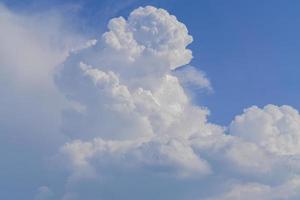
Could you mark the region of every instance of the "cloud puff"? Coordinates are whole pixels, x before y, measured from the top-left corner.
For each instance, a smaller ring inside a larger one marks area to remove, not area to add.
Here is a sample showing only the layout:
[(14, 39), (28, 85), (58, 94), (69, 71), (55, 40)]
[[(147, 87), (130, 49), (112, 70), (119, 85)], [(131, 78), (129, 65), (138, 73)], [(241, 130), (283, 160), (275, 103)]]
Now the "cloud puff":
[(181, 83), (185, 88), (190, 88), (192, 89), (191, 93), (196, 90), (202, 89), (206, 89), (208, 92), (212, 92), (213, 90), (213, 89), (209, 80), (206, 76), (204, 72), (200, 71), (195, 68), (191, 66), (186, 66), (174, 71), (174, 73)]
[[(134, 60), (141, 56), (150, 59), (158, 59), (167, 67), (174, 69), (185, 64), (189, 63), (192, 57), (192, 52), (185, 47), (192, 42), (192, 37), (188, 33), (186, 26), (177, 20), (175, 16), (171, 15), (166, 11), (162, 9), (158, 9), (154, 7), (148, 6), (144, 8), (139, 8), (130, 13), (127, 21), (122, 17), (111, 19), (108, 25), (109, 31), (103, 34), (103, 38), (109, 49), (115, 52), (119, 52), (125, 54), (129, 60)], [(159, 66), (151, 66), (155, 68)]]
[(300, 116), (298, 111), (293, 108), (289, 106), (283, 106), (279, 107), (272, 105), (268, 105), (261, 109), (255, 106), (254, 106), (245, 110), (244, 114), (237, 116), (230, 126), (230, 133), (241, 138), (248, 141), (253, 142), (264, 148), (270, 152), (280, 155), (291, 155), (300, 154)]

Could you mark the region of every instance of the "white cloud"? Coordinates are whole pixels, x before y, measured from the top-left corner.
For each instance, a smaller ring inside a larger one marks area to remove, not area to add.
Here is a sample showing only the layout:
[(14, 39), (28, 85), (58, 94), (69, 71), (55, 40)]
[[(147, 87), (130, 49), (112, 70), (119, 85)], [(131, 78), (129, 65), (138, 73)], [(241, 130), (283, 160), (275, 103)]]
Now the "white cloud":
[(68, 156), (72, 164), (73, 170), (75, 170), (75, 176), (79, 176), (76, 173), (83, 169), (96, 176), (95, 171), (99, 170), (98, 172), (100, 176), (105, 176), (106, 173), (113, 173), (106, 170), (112, 170), (111, 166), (122, 166), (122, 169), (116, 169), (121, 170), (127, 169), (130, 170), (134, 169), (138, 171), (145, 171), (145, 173), (157, 173), (167, 176), (174, 175), (180, 178), (193, 177), (209, 174), (210, 170), (208, 164), (196, 155), (191, 147), (183, 141), (175, 138), (170, 139), (166, 138), (153, 139), (149, 141), (115, 141), (103, 140), (99, 138), (95, 138), (92, 142), (83, 142), (79, 140), (66, 144), (62, 149), (62, 153)]
[[(175, 16), (171, 15), (166, 11), (162, 9), (158, 9), (150, 6), (143, 8), (141, 7), (135, 10), (129, 15), (128, 20), (126, 20), (122, 17), (111, 19), (108, 25), (109, 31), (103, 34), (103, 38), (108, 48), (114, 52), (118, 52), (126, 55), (129, 61), (135, 60), (142, 56), (148, 59), (157, 59), (167, 67), (174, 69), (185, 64), (189, 63), (192, 57), (192, 52), (185, 47), (192, 42), (192, 37), (188, 33), (186, 26), (178, 21)], [(151, 67), (160, 67), (155, 65)]]
[[(64, 129), (68, 135), (77, 140), (67, 143), (61, 150), (62, 156), (67, 159), (72, 173), (69, 180), (69, 185), (78, 183), (82, 179), (109, 176), (115, 180), (115, 175), (127, 169), (129, 176), (138, 176), (137, 174), (152, 174), (155, 178), (153, 183), (161, 178), (199, 179), (212, 173), (209, 163), (194, 151), (189, 140), (190, 137), (196, 138), (218, 134), (223, 131), (221, 127), (207, 123), (206, 118), (208, 114), (207, 109), (193, 106), (176, 76), (172, 74), (172, 70), (189, 62), (191, 58), (191, 51), (185, 48), (192, 40), (183, 24), (177, 21), (175, 17), (170, 15), (164, 10), (151, 7), (139, 8), (132, 12), (127, 20), (123, 18), (112, 19), (108, 25), (109, 31), (103, 34), (101, 39), (82, 49), (78, 49), (69, 56), (56, 79), (57, 84), (70, 100), (78, 102), (84, 109), (79, 112), (75, 109), (67, 110), (64, 116)], [(206, 88), (209, 83), (205, 77), (198, 75), (204, 82)], [(66, 195), (73, 193), (69, 191)]]
[[(274, 154), (274, 150), (268, 148), (260, 139), (266, 134), (264, 126), (272, 126), (283, 116), (279, 126), (289, 130), (289, 134), (297, 135), (298, 113), (290, 107), (281, 107), (283, 114), (279, 115), (276, 106), (268, 106), (263, 110), (270, 110), (280, 117), (266, 117), (264, 111), (259, 115), (259, 108), (249, 108), (245, 114), (236, 118), (229, 128), (230, 135), (226, 135), (223, 127), (207, 122), (208, 110), (192, 104), (182, 85), (191, 83), (203, 88), (211, 88), (210, 84), (206, 77), (192, 68), (176, 71), (174, 76), (174, 69), (188, 63), (192, 57), (186, 57), (186, 46), (191, 40), (184, 25), (177, 21), (164, 10), (151, 7), (144, 7), (133, 11), (127, 20), (121, 17), (112, 19), (108, 25), (109, 31), (103, 34), (101, 39), (83, 49), (73, 52), (66, 61), (57, 79), (57, 83), (62, 90), (72, 101), (76, 101), (85, 109), (79, 112), (74, 109), (66, 112), (70, 113), (64, 116), (66, 133), (76, 140), (69, 142), (61, 148), (61, 156), (68, 160), (68, 166), (71, 171), (67, 196), (71, 194), (81, 198), (82, 193), (74, 192), (71, 187), (80, 187), (81, 180), (89, 179), (93, 181), (111, 179), (117, 181), (115, 174), (125, 173), (126, 178), (124, 184), (131, 179), (136, 179), (140, 176), (154, 176), (150, 184), (154, 184), (160, 180), (167, 180), (175, 178), (177, 184), (185, 190), (184, 181), (194, 180), (199, 186), (205, 183), (204, 179), (214, 186), (211, 190), (216, 192), (216, 188), (225, 188), (212, 177), (221, 177), (222, 181), (237, 180), (242, 180), (250, 183), (255, 181), (264, 188), (272, 188), (274, 183), (286, 181), (290, 176), (299, 171), (297, 162), (289, 162), (290, 171), (283, 171), (288, 165), (284, 162), (292, 158), (278, 154)], [(129, 194), (128, 191), (124, 193), (132, 199), (139, 198), (135, 193)], [(185, 192), (174, 191), (174, 196), (180, 197)], [(175, 47), (180, 49), (180, 53), (173, 57)], [(192, 193), (205, 196), (197, 188)], [(180, 32), (180, 40), (174, 32)], [(166, 48), (171, 44), (176, 46)]]
[[(71, 174), (68, 180), (68, 190), (64, 197), (71, 195), (73, 199), (81, 199), (85, 192), (75, 192), (74, 188), (80, 188), (82, 180), (101, 181), (100, 185), (115, 188), (105, 181), (110, 179), (114, 184), (118, 179), (117, 174), (126, 174), (120, 188), (126, 187), (127, 182), (152, 175), (151, 188), (159, 181), (175, 181), (182, 190), (174, 191), (172, 195), (173, 199), (194, 199), (186, 194), (185, 182), (193, 181), (200, 186), (190, 192), (199, 198), (206, 198), (209, 193), (228, 190), (221, 182), (244, 181), (246, 186), (236, 187), (219, 198), (238, 198), (239, 192), (247, 191), (257, 198), (272, 198), (272, 188), (281, 183), (283, 187), (290, 177), (299, 172), (298, 162), (289, 157), (297, 154), (297, 143), (291, 143), (291, 137), (297, 138), (299, 127), (299, 115), (293, 108), (285, 106), (281, 107), (269, 105), (262, 110), (256, 107), (247, 109), (243, 115), (236, 117), (229, 127), (229, 135), (225, 134), (223, 127), (207, 122), (208, 110), (192, 104), (182, 85), (191, 83), (203, 88), (211, 88), (210, 83), (204, 75), (190, 68), (186, 70), (176, 70), (174, 77), (174, 69), (189, 63), (192, 54), (186, 47), (191, 41), (185, 26), (164, 10), (151, 7), (135, 9), (127, 19), (120, 17), (109, 21), (108, 30), (101, 38), (85, 48), (76, 50), (69, 56), (57, 78), (57, 84), (68, 98), (85, 108), (79, 112), (75, 109), (66, 111), (64, 118), (64, 129), (74, 140), (69, 142), (62, 147), (60, 156), (67, 160)], [(130, 187), (121, 193), (131, 199), (141, 198), (138, 194), (129, 192)], [(214, 186), (205, 193), (199, 191), (205, 183)], [(101, 192), (91, 198), (95, 198), (99, 195), (109, 198), (108, 194)], [(290, 191), (294, 192), (295, 188), (287, 184)], [(130, 183), (135, 188), (140, 183)], [(284, 171), (288, 166), (290, 171)], [(165, 198), (166, 193), (159, 198)]]
[[(198, 178), (211, 173), (209, 164), (193, 151), (187, 139), (190, 135), (205, 134), (213, 134), (214, 130), (206, 124), (207, 109), (195, 107), (191, 105), (177, 77), (173, 76), (171, 69), (176, 67), (168, 65), (174, 62), (187, 59), (185, 54), (178, 54), (174, 60), (166, 54), (172, 55), (175, 49), (166, 47), (171, 44), (177, 46), (180, 51), (189, 51), (185, 49), (187, 42), (182, 43), (182, 37), (190, 38), (184, 25), (177, 21), (164, 10), (151, 7), (137, 9), (130, 14), (128, 21), (122, 18), (112, 19), (109, 24), (109, 31), (103, 34), (103, 38), (87, 48), (73, 52), (65, 63), (63, 68), (57, 79), (59, 86), (73, 101), (77, 101), (85, 108), (83, 112), (78, 112), (74, 109), (66, 112), (75, 113), (78, 117), (74, 118), (74, 114), (65, 115), (65, 132), (77, 140), (66, 144), (62, 149), (62, 153), (70, 160), (72, 172), (71, 179), (78, 181), (78, 177), (88, 177), (102, 175), (108, 173), (107, 169), (114, 169), (115, 174), (122, 170), (134, 168), (138, 171), (182, 178)], [(151, 74), (151, 70), (160, 70), (159, 74)], [(155, 41), (160, 37), (162, 42)], [(181, 36), (177, 36), (178, 32), (182, 32)], [(208, 132), (201, 134), (202, 130)], [(91, 141), (82, 142), (87, 139)]]
[(300, 154), (300, 116), (298, 111), (293, 108), (289, 106), (282, 106), (280, 107), (272, 105), (268, 105), (261, 109), (255, 106), (254, 106), (245, 110), (243, 115), (237, 116), (230, 126), (230, 133), (251, 142), (253, 142), (264, 148), (270, 152), (280, 155), (291, 155)]
[(204, 89), (208, 91), (208, 92), (212, 92), (213, 90), (213, 89), (209, 80), (206, 76), (204, 72), (197, 70), (194, 67), (190, 66), (187, 66), (183, 67), (178, 70), (176, 70), (174, 74), (177, 76), (180, 81), (182, 85), (188, 88), (192, 88), (192, 91), (189, 93), (193, 93), (194, 90), (194, 93), (196, 89)]

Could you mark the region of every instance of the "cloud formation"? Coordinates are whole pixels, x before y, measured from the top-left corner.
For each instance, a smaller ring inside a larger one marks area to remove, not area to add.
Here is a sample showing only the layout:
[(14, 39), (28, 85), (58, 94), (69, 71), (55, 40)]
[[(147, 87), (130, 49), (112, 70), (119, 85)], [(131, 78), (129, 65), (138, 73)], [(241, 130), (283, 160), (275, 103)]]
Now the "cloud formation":
[[(138, 8), (131, 12), (127, 18), (120, 17), (111, 19), (108, 24), (108, 30), (99, 38), (87, 41), (84, 45), (78, 42), (65, 48), (53, 48), (40, 51), (51, 44), (50, 39), (37, 40), (35, 36), (30, 40), (15, 43), (24, 53), (17, 54), (18, 60), (6, 55), (16, 55), (7, 47), (0, 47), (0, 72), (14, 75), (19, 73), (25, 84), (33, 83), (29, 88), (32, 92), (23, 89), (24, 84), (16, 85), (18, 81), (12, 77), (1, 77), (1, 81), (8, 80), (18, 90), (22, 88), (17, 94), (37, 95), (41, 89), (52, 98), (45, 105), (37, 106), (42, 100), (31, 101), (30, 107), (35, 111), (39, 108), (48, 108), (43, 114), (29, 119), (35, 123), (47, 118), (52, 111), (62, 119), (54, 124), (42, 125), (46, 134), (60, 139), (50, 144), (55, 149), (53, 154), (41, 153), (39, 159), (51, 164), (46, 176), (40, 181), (34, 181), (35, 193), (31, 197), (37, 199), (61, 199), (65, 200), (100, 199), (158, 199), (187, 200), (191, 199), (224, 200), (256, 199), (260, 200), (277, 199), (299, 199), (300, 174), (300, 116), (297, 110), (289, 106), (266, 105), (263, 109), (253, 106), (237, 116), (227, 128), (208, 122), (209, 109), (194, 104), (187, 92), (191, 86), (212, 90), (211, 84), (203, 73), (188, 65), (192, 58), (192, 52), (187, 46), (193, 41), (185, 25), (165, 10), (149, 6)], [(1, 27), (6, 27), (7, 32), (0, 32), (0, 41), (14, 38), (12, 32), (19, 39), (32, 28), (22, 27), (17, 16), (2, 8), (5, 14), (0, 16)], [(19, 130), (8, 128), (2, 130), (17, 137), (23, 133)], [(31, 123), (25, 134), (42, 131)], [(37, 76), (25, 69), (32, 66)], [(33, 166), (39, 169), (46, 166), (39, 164)], [(35, 151), (44, 150), (43, 143)], [(23, 50), (27, 46), (33, 47), (27, 51)], [(22, 125), (21, 120), (13, 124)], [(48, 125), (53, 127), (50, 134)], [(27, 71), (31, 78), (26, 79)], [(10, 97), (14, 102), (18, 98)], [(59, 100), (61, 106), (55, 106)], [(62, 36), (61, 41), (67, 41)], [(38, 138), (45, 137), (39, 134)], [(48, 35), (44, 33), (36, 35)]]
[[(152, 177), (148, 187), (154, 187), (160, 180), (176, 182), (182, 190), (173, 191), (172, 198), (185, 199), (195, 198), (189, 196), (185, 182), (194, 181), (198, 186), (191, 193), (201, 198), (213, 198), (200, 191), (207, 182), (215, 186), (210, 192), (218, 192), (217, 188), (225, 189), (236, 181), (240, 182), (218, 199), (240, 199), (239, 193), (244, 190), (249, 191), (255, 197), (281, 198), (281, 193), (272, 193), (273, 188), (289, 187), (292, 192), (296, 188), (287, 183), (291, 176), (295, 175), (299, 169), (296, 162), (286, 165), (286, 160), (298, 154), (299, 116), (297, 111), (287, 106), (279, 107), (270, 105), (261, 110), (257, 107), (249, 108), (230, 124), (228, 135), (223, 127), (207, 122), (208, 109), (193, 104), (183, 88), (183, 84), (189, 81), (210, 89), (210, 82), (200, 73), (195, 73), (194, 69), (174, 71), (178, 67), (188, 64), (193, 56), (187, 46), (192, 40), (185, 26), (165, 10), (148, 6), (134, 10), (127, 19), (121, 17), (110, 20), (107, 31), (90, 46), (72, 53), (66, 61), (57, 79), (58, 86), (84, 110), (68, 110), (65, 116), (66, 133), (75, 139), (62, 147), (60, 154), (68, 160), (70, 172), (69, 183), (79, 186), (82, 179), (93, 179), (118, 181), (117, 173), (126, 177), (122, 184), (129, 184), (133, 187), (121, 193), (131, 199), (142, 198), (129, 191), (141, 183), (133, 183), (141, 177)], [(75, 199), (82, 195), (74, 191), (70, 191)], [(166, 199), (165, 194), (160, 194), (156, 199)], [(284, 170), (289, 167), (289, 171)]]
[(243, 115), (237, 116), (230, 126), (230, 131), (232, 135), (235, 135), (244, 139), (255, 143), (264, 148), (270, 152), (280, 155), (294, 155), (300, 153), (300, 136), (299, 132), (300, 128), (300, 116), (298, 111), (289, 106), (283, 106), (279, 107), (272, 105), (267, 105), (262, 109), (257, 108), (259, 107), (254, 106), (245, 110)]

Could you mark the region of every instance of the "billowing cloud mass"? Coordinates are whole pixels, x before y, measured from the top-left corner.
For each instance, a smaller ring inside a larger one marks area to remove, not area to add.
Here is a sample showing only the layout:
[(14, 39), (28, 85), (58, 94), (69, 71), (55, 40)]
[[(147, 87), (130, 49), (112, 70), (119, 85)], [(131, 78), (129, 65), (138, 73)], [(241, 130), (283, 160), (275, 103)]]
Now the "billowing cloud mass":
[(279, 107), (272, 105), (268, 105), (261, 109), (257, 108), (256, 106), (246, 109), (243, 115), (237, 116), (230, 126), (230, 132), (234, 135), (238, 136), (248, 141), (254, 142), (263, 148), (272, 153), (280, 155), (294, 155), (300, 153), (300, 136), (299, 132), (300, 128), (300, 116), (298, 111), (289, 106), (283, 106)]
[(254, 106), (245, 110), (242, 114), (237, 116), (227, 128), (207, 121), (209, 110), (193, 103), (188, 91), (190, 86), (195, 86), (200, 89), (213, 90), (211, 85), (205, 74), (188, 65), (192, 58), (192, 52), (187, 46), (193, 41), (185, 25), (165, 10), (149, 6), (134, 9), (127, 18), (120, 17), (111, 19), (108, 24), (108, 30), (99, 38), (87, 41), (85, 45), (69, 48), (68, 55), (57, 63), (51, 63), (51, 67), (61, 63), (51, 75), (55, 83), (54, 88), (63, 98), (66, 105), (59, 109), (62, 116), (58, 135), (63, 135), (63, 142), (57, 143), (55, 154), (44, 156), (51, 169), (47, 173), (53, 178), (46, 178), (37, 186), (33, 198), (40, 199), (82, 200), (117, 199), (153, 199), (192, 200), (196, 199), (213, 200), (245, 200), (250, 199), (265, 200), (300, 199), (300, 116), (297, 110), (289, 106), (266, 105), (263, 109)]

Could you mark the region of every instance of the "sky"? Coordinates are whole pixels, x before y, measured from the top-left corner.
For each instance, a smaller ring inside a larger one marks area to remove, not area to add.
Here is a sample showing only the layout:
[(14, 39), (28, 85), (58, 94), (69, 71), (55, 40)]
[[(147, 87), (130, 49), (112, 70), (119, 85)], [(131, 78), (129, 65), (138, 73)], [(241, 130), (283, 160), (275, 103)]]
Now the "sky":
[(223, 200), (257, 199), (262, 200), (300, 199), (300, 102), (299, 65), (300, 1), (261, 0), (245, 1), (232, 0), (226, 1), (215, 0), (187, 1), (129, 0), (85, 0), (48, 1), (44, 0), (0, 0), (0, 156), (0, 199), (69, 200), (95, 199), (116, 200), (120, 199)]
[(19, 1), (9, 0), (4, 2), (8, 7), (25, 12), (29, 10), (40, 10), (55, 9), (74, 4), (83, 7), (76, 13), (69, 12), (65, 14), (71, 16), (73, 24), (85, 34), (93, 34), (97, 31), (103, 32), (109, 18), (128, 14), (133, 9), (139, 6), (152, 5), (164, 8), (175, 15), (186, 24), (194, 39), (190, 47), (193, 51), (194, 58), (191, 64), (205, 72), (211, 81), (214, 88), (214, 93), (209, 95), (202, 95), (201, 103), (210, 108), (211, 112), (210, 120), (224, 125), (228, 124), (236, 113), (241, 113), (244, 108), (253, 105), (262, 106), (269, 103), (280, 105), (287, 104), (299, 109), (300, 105), (298, 100), (300, 87), (299, 80), (297, 76), (299, 61), (297, 53), (300, 47), (300, 43), (297, 38), (300, 33), (298, 25), (300, 19), (298, 10), (300, 6), (299, 1), (293, 0), (286, 2), (278, 0), (271, 1), (267, 0), (257, 0), (244, 2), (236, 0), (225, 1), (195, 1), (191, 0), (183, 1), (168, 0), (164, 1), (102, 1), (90, 0), (84, 1), (76, 0), (56, 1), (34, 0)]

